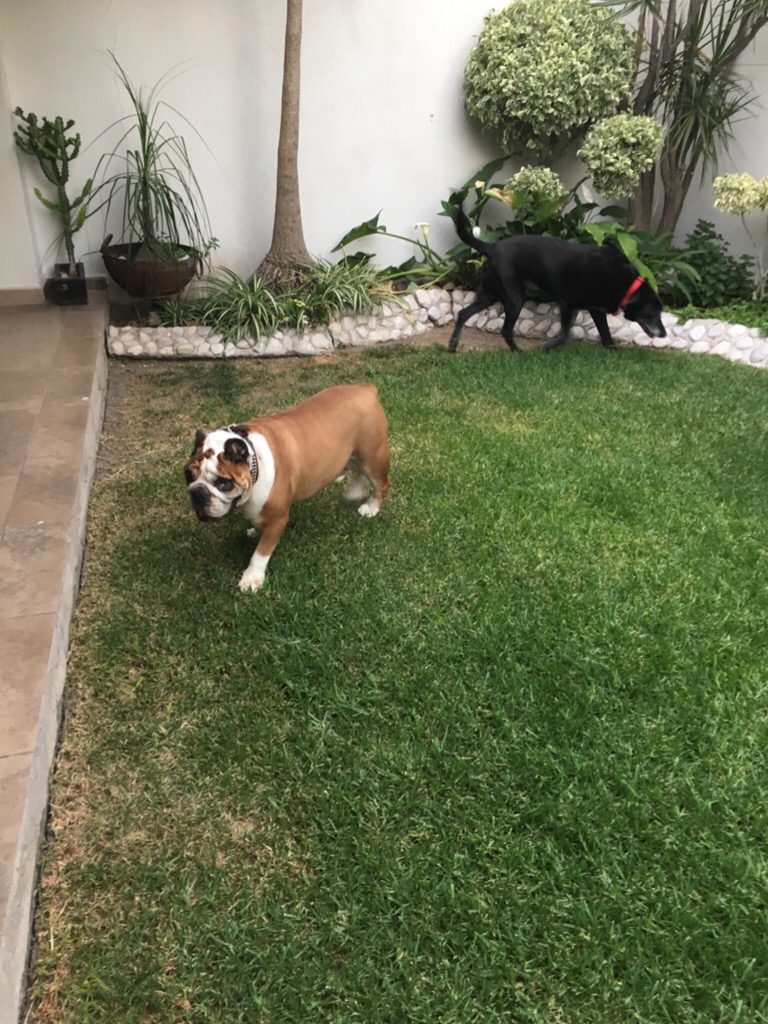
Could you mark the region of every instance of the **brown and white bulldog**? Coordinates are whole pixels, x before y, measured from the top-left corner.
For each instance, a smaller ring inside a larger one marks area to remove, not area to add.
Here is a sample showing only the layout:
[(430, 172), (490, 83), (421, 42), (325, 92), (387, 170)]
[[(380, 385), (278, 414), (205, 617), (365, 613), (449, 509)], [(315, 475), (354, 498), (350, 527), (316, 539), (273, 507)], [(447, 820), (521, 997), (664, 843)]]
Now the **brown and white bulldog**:
[(248, 521), (261, 530), (259, 541), (239, 584), (241, 591), (254, 591), (262, 587), (268, 562), (287, 524), (292, 503), (310, 497), (330, 483), (349, 473), (345, 496), (350, 502), (368, 498), (357, 510), (362, 517), (375, 517), (389, 490), (389, 459), (386, 417), (373, 384), (331, 386), (288, 410), (208, 432), (198, 429), (185, 473), (191, 505), (200, 520), (218, 520), (238, 506)]

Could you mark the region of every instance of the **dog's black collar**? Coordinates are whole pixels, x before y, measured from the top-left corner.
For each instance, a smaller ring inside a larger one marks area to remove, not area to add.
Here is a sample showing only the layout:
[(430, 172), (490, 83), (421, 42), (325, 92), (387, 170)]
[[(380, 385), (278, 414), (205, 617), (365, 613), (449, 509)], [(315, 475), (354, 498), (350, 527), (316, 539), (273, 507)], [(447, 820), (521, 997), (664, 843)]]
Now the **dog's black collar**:
[(225, 428), (230, 431), (243, 440), (244, 440), (250, 452), (250, 460), (249, 460), (251, 480), (254, 486), (259, 478), (259, 468), (258, 457), (255, 448), (248, 435), (244, 435), (239, 431), (235, 429), (235, 425), (229, 425)]

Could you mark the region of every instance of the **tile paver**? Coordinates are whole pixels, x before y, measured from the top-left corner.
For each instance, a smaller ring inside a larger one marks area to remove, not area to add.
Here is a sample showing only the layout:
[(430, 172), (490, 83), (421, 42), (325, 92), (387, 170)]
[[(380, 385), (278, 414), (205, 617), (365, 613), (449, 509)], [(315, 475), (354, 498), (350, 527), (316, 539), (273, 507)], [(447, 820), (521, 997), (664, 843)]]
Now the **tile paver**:
[(0, 434), (3, 438), (3, 457), (0, 478), (0, 1024), (18, 1024), (29, 941), (37, 859), (47, 803), (48, 784), (58, 729), (70, 620), (77, 588), (84, 535), (86, 507), (106, 391), (106, 360), (103, 337), (106, 313), (105, 297), (96, 291), (88, 307), (64, 309), (33, 307), (0, 309)]

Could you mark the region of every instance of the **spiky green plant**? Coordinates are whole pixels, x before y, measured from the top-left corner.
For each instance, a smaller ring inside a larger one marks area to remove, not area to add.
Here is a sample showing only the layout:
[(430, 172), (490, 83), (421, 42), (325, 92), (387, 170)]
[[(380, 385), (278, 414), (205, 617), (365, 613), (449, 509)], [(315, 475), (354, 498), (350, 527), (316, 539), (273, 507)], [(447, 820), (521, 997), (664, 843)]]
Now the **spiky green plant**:
[(70, 164), (79, 154), (81, 146), (81, 137), (79, 133), (69, 134), (75, 123), (72, 119), (65, 121), (60, 115), (51, 120), (44, 116), (40, 119), (33, 113), (25, 114), (20, 106), (15, 109), (14, 114), (21, 122), (13, 132), (14, 142), (23, 153), (36, 159), (43, 173), (56, 189), (55, 199), (46, 198), (38, 188), (34, 188), (34, 194), (43, 205), (59, 217), (62, 229), (59, 238), (64, 243), (70, 277), (77, 274), (73, 236), (83, 225), (88, 215), (88, 203), (92, 187), (92, 178), (88, 179), (77, 197), (73, 200), (69, 199), (66, 186), (69, 180)]
[[(104, 130), (109, 131), (117, 125), (127, 125), (115, 148), (100, 159), (97, 171), (102, 176), (97, 190), (104, 196), (101, 205), (107, 218), (114, 203), (121, 203), (121, 232), (125, 242), (142, 242), (141, 257), (163, 259), (177, 257), (183, 245), (191, 248), (204, 259), (217, 244), (211, 233), (206, 207), (198, 181), (194, 173), (185, 140), (166, 120), (166, 110), (171, 110), (196, 131), (182, 114), (159, 98), (160, 92), (170, 79), (172, 71), (161, 77), (149, 91), (136, 87), (114, 55), (110, 53), (119, 80), (127, 92), (133, 111)], [(118, 171), (110, 173), (115, 163), (122, 165)]]
[(230, 342), (248, 337), (257, 339), (268, 336), (278, 329), (289, 327), (299, 330), (328, 324), (332, 318), (344, 312), (359, 313), (372, 310), (382, 296), (376, 294), (381, 278), (373, 267), (342, 261), (336, 264), (321, 260), (314, 264), (298, 266), (295, 288), (273, 291), (259, 278), (244, 279), (231, 270), (223, 268), (201, 282), (196, 296), (182, 300), (172, 300), (163, 305), (163, 321), (175, 325), (196, 323), (209, 327)]

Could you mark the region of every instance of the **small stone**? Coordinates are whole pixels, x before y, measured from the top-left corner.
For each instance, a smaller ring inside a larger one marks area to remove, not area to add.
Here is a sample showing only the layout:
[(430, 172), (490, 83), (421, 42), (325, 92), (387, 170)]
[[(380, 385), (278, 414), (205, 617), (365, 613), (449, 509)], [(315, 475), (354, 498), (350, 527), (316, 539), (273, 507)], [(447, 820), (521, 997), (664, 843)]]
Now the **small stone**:
[(119, 331), (116, 326), (110, 325), (108, 328), (108, 337), (111, 339), (117, 338), (119, 335)]
[(277, 337), (273, 336), (267, 342), (264, 351), (264, 355), (275, 357), (282, 356), (286, 353), (281, 342)]
[(660, 349), (668, 347), (669, 343), (667, 338), (664, 337), (652, 338), (652, 346), (656, 348)]
[(488, 322), (489, 318), (487, 314), (482, 312), (477, 315), (476, 325), (478, 329), (484, 329), (487, 322)]
[(730, 352), (730, 343), (724, 339), (715, 344), (710, 350), (710, 353), (714, 355), (725, 356)]
[(428, 292), (422, 289), (419, 289), (413, 294), (420, 307), (427, 308), (432, 304)]
[(751, 363), (760, 363), (768, 359), (768, 344), (763, 344), (763, 345), (756, 347), (750, 354), (749, 358)]
[(311, 340), (314, 347), (317, 351), (327, 351), (333, 349), (333, 343), (330, 334), (318, 331), (313, 334)]
[(490, 332), (498, 332), (502, 329), (504, 322), (503, 318), (496, 317), (489, 320), (486, 325), (486, 330)]
[(224, 346), (221, 342), (217, 342), (210, 345), (210, 351), (213, 356), (221, 356), (224, 351)]
[(704, 338), (707, 329), (702, 324), (698, 324), (688, 331), (688, 336), (692, 342), (697, 342)]
[(748, 328), (744, 325), (740, 324), (730, 325), (727, 332), (728, 336), (735, 339), (744, 336), (742, 335), (748, 334)]
[(124, 354), (125, 350), (124, 346), (122, 342), (117, 340), (111, 341), (109, 348), (112, 354), (116, 356), (121, 356)]
[(746, 335), (736, 339), (735, 343), (735, 347), (740, 350), (752, 349), (754, 346), (754, 338), (750, 335)]
[(169, 346), (165, 346), (160, 348), (157, 355), (164, 357), (169, 357), (174, 355), (173, 348)]
[(235, 345), (231, 342), (227, 342), (225, 346), (224, 353), (225, 358), (231, 358), (237, 355), (238, 351)]
[(427, 309), (429, 319), (435, 322), (440, 319), (441, 313), (440, 308), (436, 305), (432, 305)]
[(144, 350), (140, 345), (136, 344), (129, 347), (127, 351), (129, 356), (138, 357), (144, 355)]
[(708, 340), (699, 340), (692, 343), (689, 350), (693, 354), (703, 354), (709, 352), (710, 344)]
[(678, 337), (671, 343), (671, 348), (677, 350), (687, 350), (689, 346), (689, 340), (685, 337)]
[(189, 356), (194, 354), (194, 346), (190, 343), (186, 341), (182, 341), (175, 346), (176, 354), (182, 356)]
[(153, 341), (150, 340), (145, 343), (144, 350), (148, 356), (155, 356), (157, 353), (157, 344)]

